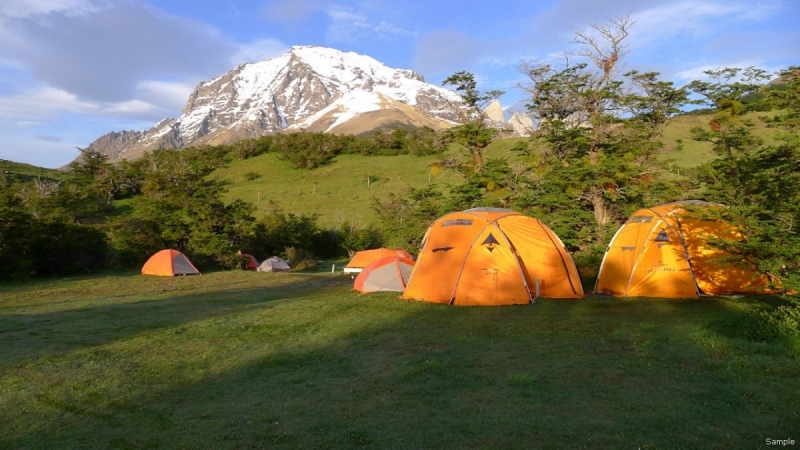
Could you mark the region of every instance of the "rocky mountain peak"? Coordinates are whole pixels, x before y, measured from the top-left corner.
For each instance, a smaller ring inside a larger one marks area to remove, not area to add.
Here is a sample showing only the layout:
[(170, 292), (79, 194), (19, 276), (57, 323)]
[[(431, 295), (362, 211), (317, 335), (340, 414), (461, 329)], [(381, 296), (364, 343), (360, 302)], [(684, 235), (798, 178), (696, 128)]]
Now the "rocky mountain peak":
[(303, 130), (346, 133), (349, 128), (363, 130), (367, 124), (386, 125), (392, 121), (399, 121), (405, 125), (441, 128), (452, 126), (457, 119), (462, 99), (454, 92), (425, 82), (422, 76), (410, 70), (391, 68), (369, 56), (318, 46), (295, 46), (281, 56), (264, 61), (239, 65), (224, 74), (200, 83), (190, 95), (178, 118), (165, 119), (147, 131), (131, 132), (125, 138), (112, 132), (93, 142), (88, 148), (108, 154), (111, 161), (140, 158), (144, 152), (159, 148), (182, 148), (187, 146), (224, 144), (279, 131)]

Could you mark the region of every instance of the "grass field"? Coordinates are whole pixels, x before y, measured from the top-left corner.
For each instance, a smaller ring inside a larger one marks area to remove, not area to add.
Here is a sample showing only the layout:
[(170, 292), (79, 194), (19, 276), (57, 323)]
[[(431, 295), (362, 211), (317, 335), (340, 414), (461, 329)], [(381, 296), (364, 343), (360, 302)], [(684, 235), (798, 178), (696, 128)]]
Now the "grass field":
[(532, 306), (463, 308), (397, 300), (397, 294), (358, 295), (351, 290), (350, 277), (323, 272), (279, 274), (220, 272), (193, 277), (155, 278), (124, 272), (0, 286), (0, 448), (51, 449), (94, 448), (203, 448), (226, 449), (269, 448), (499, 448), (726, 448), (762, 448), (767, 438), (800, 440), (800, 345), (796, 342), (753, 342), (741, 333), (749, 313), (776, 304), (772, 298), (721, 298), (687, 300), (589, 298), (575, 301), (542, 301)]
[[(212, 177), (229, 183), (229, 191), (225, 197), (229, 202), (237, 198), (255, 203), (258, 207), (256, 218), (270, 211), (272, 201), (287, 212), (298, 214), (320, 214), (319, 223), (324, 226), (335, 226), (346, 220), (363, 228), (376, 218), (371, 208), (372, 197), (385, 201), (391, 193), (402, 194), (409, 187), (419, 188), (430, 185), (445, 186), (463, 183), (463, 176), (451, 170), (444, 170), (434, 177), (430, 172), (430, 165), (437, 157), (414, 157), (409, 155), (383, 156), (339, 155), (332, 164), (313, 170), (295, 169), (276, 154), (267, 154), (245, 160), (235, 160), (227, 167), (215, 171)], [(488, 157), (520, 158), (519, 154), (509, 150), (521, 139), (498, 140), (488, 148), (486, 153)], [(258, 174), (259, 178), (248, 180), (247, 174), (252, 172)], [(457, 149), (450, 149), (449, 156), (459, 155)]]

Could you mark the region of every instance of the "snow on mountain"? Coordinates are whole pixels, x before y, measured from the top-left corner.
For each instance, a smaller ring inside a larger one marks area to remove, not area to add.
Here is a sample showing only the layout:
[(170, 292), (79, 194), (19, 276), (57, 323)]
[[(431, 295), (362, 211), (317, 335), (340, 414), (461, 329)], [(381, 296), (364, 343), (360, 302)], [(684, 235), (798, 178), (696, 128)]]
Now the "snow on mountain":
[[(332, 132), (349, 127), (363, 115), (369, 116), (371, 121), (385, 123), (375, 118), (382, 111), (403, 110), (391, 117), (403, 117), (407, 124), (445, 127), (453, 125), (457, 119), (462, 99), (454, 92), (425, 82), (422, 76), (410, 70), (391, 68), (368, 56), (316, 46), (297, 46), (281, 56), (265, 61), (240, 65), (225, 74), (199, 84), (189, 98), (178, 119), (164, 119), (149, 130), (140, 132), (125, 132), (125, 144), (113, 138), (121, 133), (111, 133), (96, 140), (88, 147), (109, 154), (111, 161), (138, 158), (146, 151), (162, 147), (175, 148), (204, 144), (217, 145), (280, 131), (309, 130)], [(364, 129), (364, 123), (355, 128)]]

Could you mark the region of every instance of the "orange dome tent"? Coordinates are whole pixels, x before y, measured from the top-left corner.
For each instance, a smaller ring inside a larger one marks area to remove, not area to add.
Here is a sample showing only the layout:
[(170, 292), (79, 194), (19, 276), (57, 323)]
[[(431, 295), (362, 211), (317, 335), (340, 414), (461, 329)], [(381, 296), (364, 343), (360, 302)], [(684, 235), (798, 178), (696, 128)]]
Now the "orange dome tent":
[(457, 305), (501, 305), (530, 303), (537, 297), (560, 298), (579, 298), (584, 296), (579, 275), (570, 255), (556, 235), (537, 219), (507, 209), (491, 208), (478, 208), (446, 215), (438, 219), (427, 231), (414, 269), (402, 298)]
[(410, 259), (398, 256), (388, 256), (374, 261), (364, 268), (355, 279), (354, 285), (354, 289), (364, 293), (368, 293), (382, 291), (390, 291), (403, 292), (409, 279), (415, 263)]
[(201, 274), (192, 264), (187, 257), (177, 250), (165, 249), (151, 256), (142, 269), (142, 275), (171, 276), (193, 274)]
[(404, 250), (395, 250), (384, 248), (380, 248), (378, 249), (366, 250), (357, 252), (348, 264), (344, 269), (345, 273), (356, 272), (360, 272), (368, 265), (372, 262), (387, 256), (398, 256), (413, 260), (413, 256)]
[(722, 206), (702, 201), (688, 200), (639, 210), (618, 230), (608, 247), (599, 271), (595, 292), (625, 297), (698, 298), (701, 293), (712, 295), (727, 293), (754, 293), (767, 287), (768, 281), (765, 276), (755, 276), (755, 272), (732, 264), (715, 261), (730, 255), (723, 251), (707, 245), (709, 236), (739, 240), (741, 236), (734, 227), (721, 221), (703, 220), (682, 216), (685, 204), (700, 207), (718, 207)]

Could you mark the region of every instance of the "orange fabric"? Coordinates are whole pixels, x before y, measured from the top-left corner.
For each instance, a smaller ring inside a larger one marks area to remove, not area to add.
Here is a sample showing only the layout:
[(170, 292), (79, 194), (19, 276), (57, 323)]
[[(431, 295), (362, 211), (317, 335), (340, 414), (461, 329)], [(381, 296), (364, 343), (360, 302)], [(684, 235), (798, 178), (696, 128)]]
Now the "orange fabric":
[(413, 259), (412, 255), (404, 250), (395, 250), (384, 248), (380, 248), (378, 249), (366, 250), (357, 252), (346, 267), (349, 268), (364, 268), (372, 262), (387, 256), (400, 256), (409, 259)]
[(170, 249), (165, 249), (151, 256), (142, 268), (142, 275), (169, 276), (174, 276), (173, 263), (174, 257), (183, 256), (188, 263), (194, 268), (190, 261), (179, 251)]
[[(732, 226), (716, 221), (703, 221), (691, 218), (683, 218), (684, 204), (679, 202), (654, 207), (637, 211), (620, 229), (612, 240), (602, 262), (595, 291), (625, 297), (699, 298), (700, 292), (712, 295), (757, 292), (768, 284), (764, 276), (756, 277), (754, 271), (734, 264), (714, 261), (727, 255), (723, 252), (708, 245), (709, 238), (713, 236), (731, 239), (742, 239)], [(720, 206), (704, 202), (688, 201), (685, 203), (705, 207), (716, 207)]]
[(458, 305), (500, 305), (529, 303), (535, 295), (536, 280), (539, 280), (540, 296), (554, 298), (581, 298), (583, 294), (578, 273), (571, 258), (555, 234), (536, 219), (509, 210), (481, 208), (446, 215), (437, 220), (426, 233), (420, 254), (402, 298)]

